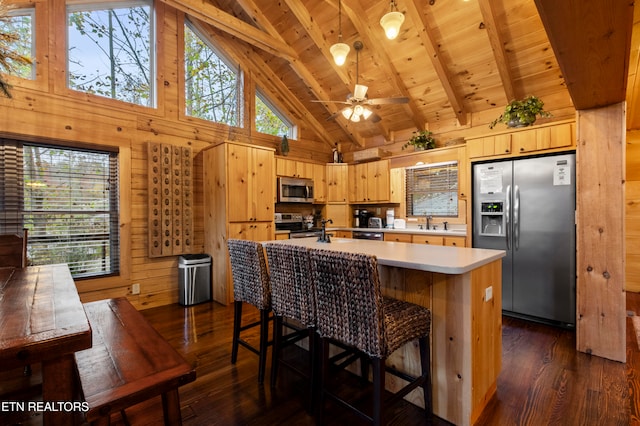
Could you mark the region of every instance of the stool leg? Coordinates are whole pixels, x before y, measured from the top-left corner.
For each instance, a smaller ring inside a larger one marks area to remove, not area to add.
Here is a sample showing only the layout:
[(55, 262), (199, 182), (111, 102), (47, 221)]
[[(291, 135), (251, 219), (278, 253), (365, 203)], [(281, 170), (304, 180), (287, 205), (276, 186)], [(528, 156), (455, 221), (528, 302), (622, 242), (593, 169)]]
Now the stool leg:
[(269, 310), (262, 309), (260, 312), (260, 337), (259, 362), (258, 383), (263, 384), (266, 367), (267, 353), (267, 349), (269, 344), (268, 340), (269, 336)]
[(232, 348), (232, 352), (231, 363), (235, 364), (237, 360), (239, 342), (241, 325), (242, 317), (242, 301), (234, 301), (234, 318), (233, 331)]
[(383, 407), (383, 401), (385, 382), (385, 360), (378, 358), (372, 358), (373, 388), (373, 413), (372, 417), (374, 426), (378, 426), (384, 424), (383, 417), (384, 412)]
[(429, 337), (419, 339), (420, 354), (421, 360), (421, 371), (425, 379), (422, 386), (423, 388), (423, 393), (426, 417), (429, 421), (432, 417), (432, 394), (431, 369)]
[(271, 378), (271, 382), (270, 384), (272, 388), (276, 386), (277, 377), (280, 357), (281, 357), (282, 342), (283, 326), (283, 316), (274, 316), (274, 333), (272, 355)]

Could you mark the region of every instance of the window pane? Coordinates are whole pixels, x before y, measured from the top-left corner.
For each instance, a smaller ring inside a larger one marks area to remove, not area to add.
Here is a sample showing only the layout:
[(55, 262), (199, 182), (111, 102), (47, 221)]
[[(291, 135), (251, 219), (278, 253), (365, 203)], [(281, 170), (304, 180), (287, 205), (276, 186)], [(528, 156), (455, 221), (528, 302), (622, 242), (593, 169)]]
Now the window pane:
[(285, 135), (291, 138), (296, 138), (292, 133), (293, 125), (285, 120), (282, 114), (277, 111), (265, 98), (261, 93), (257, 93), (255, 104), (256, 115), (255, 120), (255, 126), (257, 131), (259, 132), (276, 136), (281, 136)]
[(238, 73), (224, 61), (207, 41), (187, 25), (185, 25), (185, 102), (187, 115), (237, 127), (239, 122), (238, 105)]
[(109, 4), (101, 3), (101, 9), (89, 9), (89, 5), (70, 6), (68, 10), (68, 83), (70, 88), (144, 106), (153, 106), (153, 86), (151, 52), (152, 41), (151, 8), (147, 2), (128, 2), (129, 7), (122, 7), (122, 3), (112, 3), (109, 9)]
[(428, 215), (444, 217), (458, 217), (458, 177), (457, 162), (436, 163), (428, 166), (406, 168), (406, 202), (407, 216)]
[[(12, 75), (27, 79), (35, 79), (35, 66), (33, 60), (35, 56), (35, 43), (33, 30), (34, 22), (34, 9), (10, 10), (7, 18), (0, 20), (0, 41), (8, 43), (11, 47), (11, 54), (7, 59), (8, 68), (2, 67), (0, 70)], [(16, 55), (28, 59), (29, 63), (16, 62), (11, 55)], [(5, 40), (8, 34), (14, 35), (18, 38), (14, 40), (12, 36)]]
[(29, 229), (28, 256), (32, 265), (67, 263), (74, 277), (108, 274), (117, 272), (119, 264), (117, 186), (117, 165), (115, 154), (66, 149), (59, 147), (24, 145), (24, 209), (23, 214), (24, 226)]

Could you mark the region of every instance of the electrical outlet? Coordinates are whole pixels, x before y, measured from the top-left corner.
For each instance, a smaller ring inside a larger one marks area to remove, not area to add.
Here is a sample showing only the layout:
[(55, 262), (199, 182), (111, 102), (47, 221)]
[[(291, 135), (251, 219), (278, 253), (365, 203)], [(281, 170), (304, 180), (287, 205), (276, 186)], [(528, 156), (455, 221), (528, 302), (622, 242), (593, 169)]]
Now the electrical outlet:
[(493, 296), (492, 286), (490, 286), (485, 289), (485, 302), (492, 300)]
[(131, 287), (131, 291), (133, 295), (137, 295), (140, 294), (140, 284), (138, 283), (133, 283)]

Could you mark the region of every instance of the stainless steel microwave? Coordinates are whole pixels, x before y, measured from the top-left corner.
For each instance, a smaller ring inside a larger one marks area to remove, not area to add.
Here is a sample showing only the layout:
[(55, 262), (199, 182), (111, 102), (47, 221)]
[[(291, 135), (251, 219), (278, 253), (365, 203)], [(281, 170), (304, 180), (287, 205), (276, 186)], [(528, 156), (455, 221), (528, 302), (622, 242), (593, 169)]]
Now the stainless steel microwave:
[(314, 195), (313, 180), (307, 179), (284, 177), (280, 177), (277, 179), (278, 185), (277, 191), (278, 195), (278, 202), (307, 203), (312, 203), (314, 200)]

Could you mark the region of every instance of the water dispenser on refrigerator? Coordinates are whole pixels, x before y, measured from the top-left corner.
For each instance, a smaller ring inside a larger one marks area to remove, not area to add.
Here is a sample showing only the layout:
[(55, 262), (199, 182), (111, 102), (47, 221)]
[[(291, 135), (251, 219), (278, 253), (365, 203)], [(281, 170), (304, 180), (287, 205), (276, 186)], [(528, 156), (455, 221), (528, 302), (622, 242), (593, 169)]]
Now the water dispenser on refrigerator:
[(480, 235), (487, 236), (504, 236), (505, 228), (505, 216), (504, 201), (490, 201), (481, 203), (481, 226)]

